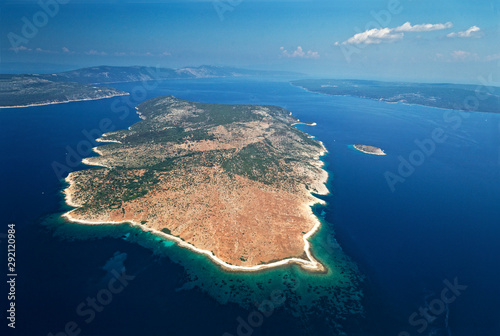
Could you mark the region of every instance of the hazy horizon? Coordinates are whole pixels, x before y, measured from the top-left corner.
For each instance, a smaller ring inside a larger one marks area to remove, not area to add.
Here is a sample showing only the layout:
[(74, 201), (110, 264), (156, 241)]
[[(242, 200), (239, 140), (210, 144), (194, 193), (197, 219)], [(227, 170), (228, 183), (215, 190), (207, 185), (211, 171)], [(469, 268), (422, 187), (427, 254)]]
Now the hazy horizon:
[(300, 72), (315, 77), (324, 77), (422, 82), (479, 83), (482, 78), (493, 77), (492, 86), (499, 72), (500, 48), (498, 42), (499, 10), (497, 1), (474, 2), (449, 0), (436, 3), (429, 1), (412, 2), (407, 0), (365, 1), (353, 4), (345, 0), (333, 2), (320, 0), (316, 1), (166, 1), (162, 3), (119, 1), (92, 2), (47, 0), (39, 3), (35, 1), (6, 2), (0, 6), (2, 33), (0, 48), (0, 72), (20, 72), (25, 68), (31, 72), (54, 72), (99, 65), (123, 66), (138, 65), (174, 68), (205, 65), (226, 66), (250, 69)]

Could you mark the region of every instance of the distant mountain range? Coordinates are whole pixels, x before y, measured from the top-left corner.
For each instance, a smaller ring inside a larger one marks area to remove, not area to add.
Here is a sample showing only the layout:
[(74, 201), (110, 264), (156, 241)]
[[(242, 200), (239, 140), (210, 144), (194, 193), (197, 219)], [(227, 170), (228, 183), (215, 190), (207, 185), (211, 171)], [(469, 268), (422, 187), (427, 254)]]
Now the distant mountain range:
[(98, 66), (50, 74), (0, 75), (0, 107), (23, 107), (61, 103), (75, 101), (100, 99), (129, 94), (113, 88), (93, 85), (114, 83), (159, 80), (228, 77), (275, 76), (302, 77), (302, 74), (289, 72), (249, 70), (227, 67), (205, 66), (176, 69), (139, 66), (120, 67), (114, 66)]
[(500, 113), (500, 87), (478, 87), (473, 85), (384, 82), (365, 80), (311, 79), (302, 79), (305, 75), (292, 72), (251, 70), (228, 67), (206, 66), (188, 67), (178, 69), (137, 66), (120, 67), (116, 66), (97, 66), (50, 74), (20, 75), (0, 75), (0, 107), (19, 107), (60, 103), (72, 101), (99, 99), (128, 94), (128, 93), (109, 87), (95, 85), (128, 82), (177, 79), (256, 77), (276, 77), (295, 78), (292, 84), (314, 92), (341, 96), (345, 95), (397, 103), (415, 104), (457, 110)]
[(271, 76), (286, 76), (303, 77), (303, 74), (291, 72), (250, 70), (229, 67), (205, 66), (195, 67), (187, 67), (178, 69), (150, 67), (144, 66), (128, 66), (124, 67), (114, 66), (101, 66), (84, 68), (75, 70), (38, 76), (44, 79), (59, 82), (63, 81), (65, 82), (69, 81), (87, 84), (98, 84), (122, 82), (129, 82), (155, 80), (204, 78), (227, 77)]

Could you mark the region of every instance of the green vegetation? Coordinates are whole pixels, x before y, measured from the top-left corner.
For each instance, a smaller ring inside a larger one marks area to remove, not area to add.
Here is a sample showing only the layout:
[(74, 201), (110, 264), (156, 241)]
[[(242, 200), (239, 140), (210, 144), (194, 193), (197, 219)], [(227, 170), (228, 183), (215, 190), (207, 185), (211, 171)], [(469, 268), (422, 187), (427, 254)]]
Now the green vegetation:
[(261, 143), (254, 143), (256, 144), (251, 144), (242, 149), (237, 155), (223, 162), (222, 167), (227, 171), (233, 174), (241, 175), (267, 184), (273, 184), (275, 177), (276, 177), (275, 172), (282, 172), (284, 168), (280, 161), (283, 157), (281, 154), (273, 149), (268, 145)]
[(253, 111), (256, 107), (247, 105), (238, 105), (240, 106), (232, 105), (210, 104), (199, 104), (198, 107), (206, 111), (206, 112), (196, 117), (192, 118), (186, 121), (205, 124), (203, 125), (225, 125), (237, 122), (246, 122), (255, 121), (261, 119)]
[(43, 104), (103, 98), (126, 94), (126, 92), (106, 87), (98, 87), (71, 82), (56, 82), (45, 79), (35, 75), (0, 75), (0, 106), (6, 107), (13, 106), (44, 105)]
[(292, 191), (305, 181), (309, 173), (315, 174), (317, 170), (311, 163), (323, 148), (321, 144), (293, 126), (297, 120), (285, 109), (272, 106), (226, 105), (188, 102), (168, 95), (152, 99), (139, 105), (138, 110), (145, 119), (135, 124), (128, 130), (122, 130), (106, 134), (105, 139), (121, 142), (101, 146), (103, 163), (114, 168), (88, 170), (92, 173), (80, 187), (89, 191), (88, 203), (96, 209), (101, 208), (118, 209), (125, 203), (145, 196), (157, 187), (158, 182), (166, 175), (170, 178), (181, 177), (182, 185), (170, 185), (168, 188), (179, 189), (210, 178), (210, 174), (198, 174), (195, 180), (191, 172), (201, 167), (219, 167), (230, 178), (239, 175), (258, 182)]
[[(342, 96), (346, 95), (377, 100), (382, 100), (388, 102), (397, 102), (457, 110), (500, 113), (500, 88), (491, 86), (487, 87), (472, 85), (446, 84), (410, 83), (378, 82), (380, 81), (356, 80), (312, 79), (310, 80), (300, 80), (291, 82), (294, 85), (299, 86), (311, 91), (325, 94)], [(477, 90), (480, 89), (480, 99)]]
[(163, 143), (170, 142), (179, 144), (188, 141), (193, 141), (210, 140), (214, 138), (208, 134), (206, 130), (198, 129), (190, 131), (185, 131), (185, 129), (181, 127), (174, 127), (159, 131), (149, 131), (145, 132), (137, 131), (132, 133), (126, 137), (124, 143), (128, 144), (149, 143)]
[(86, 171), (80, 172), (85, 178), (82, 182), (82, 188), (92, 192), (87, 194), (91, 197), (87, 203), (89, 206), (97, 210), (101, 208), (120, 209), (123, 203), (143, 196), (153, 189), (158, 182), (158, 178), (153, 171), (146, 171), (142, 176), (131, 174), (129, 170), (117, 168), (111, 170), (99, 168), (100, 169), (90, 169)]

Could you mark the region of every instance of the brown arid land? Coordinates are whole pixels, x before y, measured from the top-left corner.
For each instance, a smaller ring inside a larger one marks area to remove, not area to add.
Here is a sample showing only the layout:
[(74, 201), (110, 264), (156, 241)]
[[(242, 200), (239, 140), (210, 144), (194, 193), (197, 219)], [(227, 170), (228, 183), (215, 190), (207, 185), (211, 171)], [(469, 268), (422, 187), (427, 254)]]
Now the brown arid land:
[(68, 220), (85, 224), (107, 224), (130, 223), (167, 239), (174, 240), (181, 246), (206, 255), (226, 269), (236, 271), (253, 271), (294, 262), (311, 271), (324, 271), (324, 266), (313, 257), (308, 239), (321, 226), (311, 209), (312, 204), (323, 202), (310, 193), (328, 194), (325, 184), (328, 176), (319, 159), (326, 151), (322, 144), (293, 126), (298, 120), (283, 108), (272, 106), (207, 104), (191, 102), (164, 95), (138, 105), (138, 112), (143, 120), (124, 130), (104, 134), (100, 141), (107, 143), (95, 149), (99, 156), (84, 159), (85, 164), (96, 166), (90, 169), (71, 173), (66, 180), (69, 185), (65, 191), (67, 203), (75, 208), (64, 215)]

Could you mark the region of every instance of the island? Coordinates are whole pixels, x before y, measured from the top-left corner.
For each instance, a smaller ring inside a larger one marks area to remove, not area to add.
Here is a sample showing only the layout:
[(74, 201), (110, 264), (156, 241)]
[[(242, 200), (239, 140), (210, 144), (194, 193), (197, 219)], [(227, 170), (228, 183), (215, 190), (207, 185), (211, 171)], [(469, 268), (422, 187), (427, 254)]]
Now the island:
[(312, 254), (309, 239), (320, 227), (320, 220), (313, 214), (312, 205), (324, 202), (315, 196), (329, 193), (325, 185), (328, 176), (319, 157), (327, 153), (323, 144), (293, 126), (299, 121), (282, 107), (251, 105), (224, 105), (192, 102), (169, 96), (162, 96), (143, 102), (137, 107), (141, 120), (129, 128), (104, 134), (99, 140), (105, 144), (94, 149), (99, 156), (85, 158), (84, 163), (95, 167), (70, 173), (66, 179), (68, 185), (65, 191), (66, 203), (75, 208), (63, 215), (70, 221), (90, 225), (127, 223), (158, 236), (175, 241), (178, 245), (206, 255), (225, 269), (233, 271), (256, 271), (266, 268), (295, 263), (310, 271), (325, 271), (324, 267)]
[(338, 96), (350, 96), (382, 101), (390, 103), (394, 103), (413, 104), (448, 109), (475, 112), (483, 112), (500, 113), (500, 87), (457, 84), (386, 82), (369, 80), (315, 79), (293, 80), (291, 84), (305, 89), (312, 92)]
[(0, 75), (0, 108), (14, 108), (45, 105), (87, 100), (93, 100), (113, 97), (116, 96), (128, 95), (129, 93), (112, 88), (94, 86), (73, 82), (57, 82), (45, 79), (37, 75)]
[(377, 147), (366, 145), (358, 144), (354, 144), (353, 147), (354, 148), (357, 150), (367, 154), (376, 155), (386, 155), (386, 153), (381, 149)]

